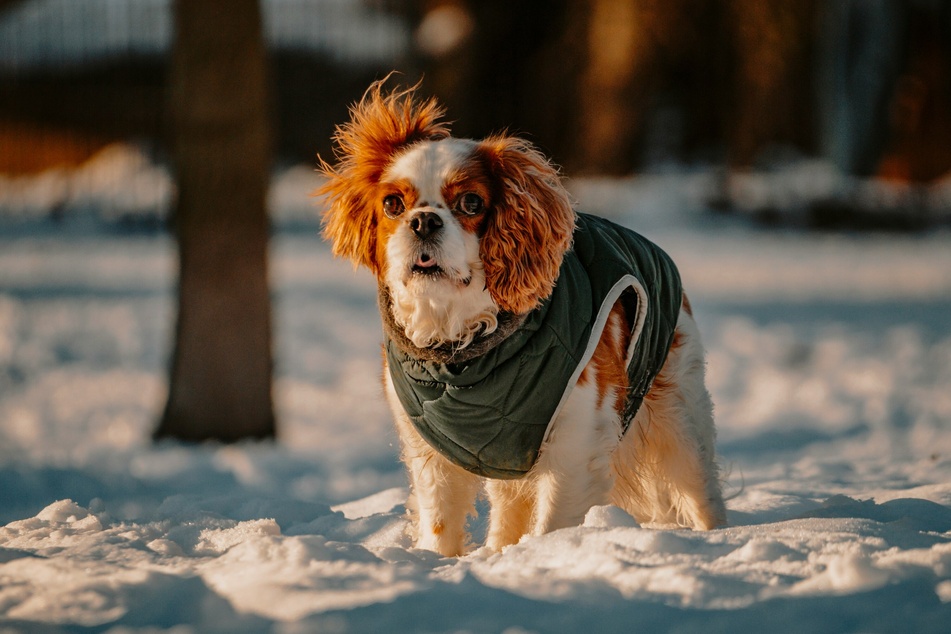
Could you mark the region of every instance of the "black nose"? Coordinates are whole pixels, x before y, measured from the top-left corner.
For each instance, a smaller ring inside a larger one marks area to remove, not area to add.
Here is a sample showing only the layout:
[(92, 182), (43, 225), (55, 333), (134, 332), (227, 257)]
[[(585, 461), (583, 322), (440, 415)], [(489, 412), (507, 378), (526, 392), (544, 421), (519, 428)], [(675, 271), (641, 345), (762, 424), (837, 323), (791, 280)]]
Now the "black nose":
[(443, 227), (443, 221), (437, 213), (425, 211), (415, 214), (410, 221), (410, 227), (417, 236), (422, 240), (427, 238)]

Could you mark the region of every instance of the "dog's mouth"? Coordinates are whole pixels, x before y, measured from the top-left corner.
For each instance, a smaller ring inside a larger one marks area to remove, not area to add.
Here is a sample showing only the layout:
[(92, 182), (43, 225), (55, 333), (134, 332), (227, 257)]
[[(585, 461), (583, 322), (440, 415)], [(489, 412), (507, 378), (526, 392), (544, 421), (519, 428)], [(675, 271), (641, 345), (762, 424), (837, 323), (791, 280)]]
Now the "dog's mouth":
[(433, 255), (422, 251), (415, 259), (410, 269), (411, 277), (422, 280), (438, 280), (442, 279), (453, 282), (462, 286), (468, 286), (471, 281), (471, 276), (463, 276), (454, 268), (444, 269)]
[(439, 265), (434, 257), (427, 253), (421, 253), (416, 259), (411, 269), (414, 274), (433, 277), (442, 275), (444, 271)]

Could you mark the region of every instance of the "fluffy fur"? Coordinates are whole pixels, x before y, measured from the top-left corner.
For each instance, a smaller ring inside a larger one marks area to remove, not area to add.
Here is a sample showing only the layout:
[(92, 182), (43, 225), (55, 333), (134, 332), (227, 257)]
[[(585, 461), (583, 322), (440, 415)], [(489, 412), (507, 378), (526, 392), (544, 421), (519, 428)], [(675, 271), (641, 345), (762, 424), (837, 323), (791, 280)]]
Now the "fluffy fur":
[[(320, 162), (327, 182), (320, 192), (328, 198), (324, 233), (336, 253), (373, 271), (389, 301), (389, 318), (418, 349), (464, 351), (480, 338), (537, 307), (553, 290), (565, 251), (569, 250), (576, 216), (556, 168), (527, 141), (503, 134), (480, 141), (452, 138), (435, 101), (418, 100), (413, 89), (383, 93), (382, 82), (374, 84), (336, 132), (336, 165)], [(463, 554), (469, 545), (465, 527), (483, 485), (491, 505), (487, 546), (498, 551), (526, 536), (579, 524), (593, 505), (612, 503), (630, 512), (639, 522), (709, 529), (726, 522), (714, 450), (715, 435), (711, 402), (704, 383), (704, 359), (698, 331), (685, 296), (670, 354), (627, 433), (620, 438), (631, 336), (627, 313), (620, 299), (614, 307), (594, 353), (559, 416), (533, 470), (523, 479), (484, 481), (449, 462), (421, 438), (402, 409), (385, 370), (384, 381), (410, 477), (417, 546), (451, 556)]]

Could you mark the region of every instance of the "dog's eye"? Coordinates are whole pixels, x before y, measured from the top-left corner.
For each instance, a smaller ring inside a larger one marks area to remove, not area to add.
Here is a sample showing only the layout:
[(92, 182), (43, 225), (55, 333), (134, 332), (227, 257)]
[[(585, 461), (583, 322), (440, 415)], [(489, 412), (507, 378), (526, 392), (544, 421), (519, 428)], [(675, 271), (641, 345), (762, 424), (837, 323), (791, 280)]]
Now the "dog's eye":
[(456, 204), (456, 211), (466, 215), (473, 215), (477, 214), (483, 210), (484, 202), (480, 196), (472, 192), (469, 192), (462, 195), (458, 200)]
[(390, 218), (394, 219), (400, 216), (405, 211), (405, 207), (402, 199), (396, 195), (388, 195), (383, 200), (383, 210), (385, 215)]

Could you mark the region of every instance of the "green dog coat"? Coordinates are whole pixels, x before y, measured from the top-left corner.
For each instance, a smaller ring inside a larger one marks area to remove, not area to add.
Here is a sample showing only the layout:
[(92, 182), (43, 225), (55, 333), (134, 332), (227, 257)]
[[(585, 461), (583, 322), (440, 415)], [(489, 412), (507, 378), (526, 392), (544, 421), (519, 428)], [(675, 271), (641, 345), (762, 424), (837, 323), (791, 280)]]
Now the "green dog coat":
[(472, 473), (491, 478), (512, 479), (523, 477), (533, 467), (554, 421), (593, 354), (615, 301), (624, 297), (633, 328), (628, 370), (629, 385), (622, 422), (622, 433), (626, 431), (666, 359), (673, 337), (682, 300), (682, 288), (678, 272), (668, 255), (641, 235), (599, 217), (579, 213), (571, 250), (565, 254), (554, 290), (541, 306), (525, 315), (500, 314), (498, 330), (462, 350), (415, 348), (392, 319), (388, 293), (381, 287), (381, 311), (384, 315), (385, 352), (394, 389), (410, 420), (423, 438), (449, 460)]

